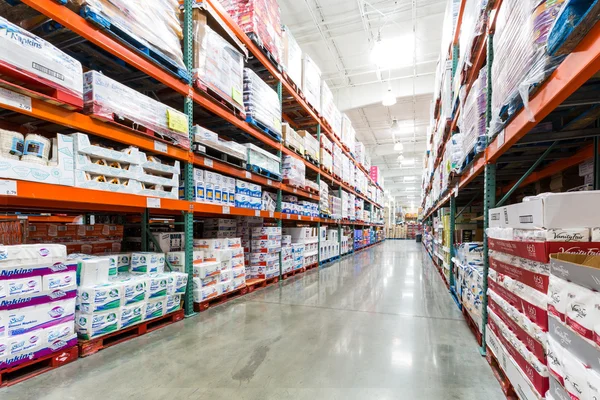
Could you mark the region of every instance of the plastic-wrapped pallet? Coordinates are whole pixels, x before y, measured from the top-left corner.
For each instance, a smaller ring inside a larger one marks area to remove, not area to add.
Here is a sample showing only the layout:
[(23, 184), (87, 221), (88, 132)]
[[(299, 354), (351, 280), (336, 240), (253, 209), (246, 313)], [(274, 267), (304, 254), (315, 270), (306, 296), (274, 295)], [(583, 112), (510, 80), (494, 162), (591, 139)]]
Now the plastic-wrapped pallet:
[(119, 122), (117, 118), (132, 121), (137, 124), (147, 128), (171, 140), (181, 147), (190, 149), (188, 118), (185, 114), (136, 91), (95, 71), (90, 71), (84, 74), (84, 100), (85, 112), (101, 119), (115, 120)]
[(300, 188), (305, 188), (305, 166), (304, 162), (300, 159), (293, 156), (285, 155), (283, 158), (283, 162), (282, 166), (283, 176), (284, 181), (287, 181), (287, 184), (293, 186)]
[(194, 30), (193, 34), (194, 46), (194, 53), (193, 76), (199, 86), (205, 86), (217, 92), (219, 96), (238, 108), (244, 109), (243, 90), (244, 77), (243, 73), (244, 65), (244, 55), (232, 44), (208, 26), (206, 14), (195, 8), (193, 14)]
[(303, 54), (302, 73), (302, 90), (309, 104), (313, 106), (319, 113), (321, 109), (320, 99), (321, 101), (321, 72), (319, 68), (316, 64), (307, 54)]
[(333, 172), (336, 176), (341, 177), (342, 175), (343, 161), (342, 157), (343, 153), (341, 148), (336, 144), (334, 144), (333, 147)]
[(247, 115), (271, 129), (280, 136), (281, 134), (282, 126), (281, 122), (282, 114), (281, 104), (277, 93), (256, 74), (255, 72), (248, 68), (244, 68), (244, 102)]
[(267, 279), (280, 275), (280, 258), (282, 231), (282, 227), (263, 227), (252, 228), (251, 233), (251, 249), (249, 266), (247, 269), (247, 274), (249, 278)]
[(186, 69), (183, 60), (183, 52), (181, 44), (183, 37), (183, 32), (180, 21), (181, 13), (178, 2), (174, 1), (154, 0), (70, 0), (70, 3), (80, 7), (85, 5), (94, 13), (119, 29), (124, 31), (145, 46), (162, 53), (183, 69)]
[(460, 114), (458, 123), (462, 137), (462, 144), (463, 156), (459, 163), (461, 166), (465, 158), (473, 151), (477, 153), (483, 150), (485, 146), (482, 144), (486, 143), (486, 120), (487, 98), (487, 73), (486, 66), (479, 71), (479, 75), (477, 79), (473, 84), (470, 91), (465, 100), (461, 102), (462, 109)]
[(334, 126), (336, 106), (335, 107), (333, 94), (325, 80), (321, 82), (320, 97), (320, 111), (323, 117), (329, 124), (332, 128)]
[(259, 46), (263, 47), (274, 57), (277, 62), (281, 62), (282, 36), (280, 18), (280, 10), (277, 0), (219, 0), (241, 29), (255, 39)]
[(527, 108), (530, 88), (542, 82), (550, 73), (556, 65), (556, 61), (547, 56), (546, 51), (547, 36), (564, 2), (563, 0), (509, 0), (502, 3), (497, 14), (493, 45), (494, 59), (492, 66), (492, 119), (489, 133), (493, 135), (499, 132), (505, 122), (523, 105)]
[(341, 142), (346, 145), (351, 153), (355, 153), (355, 130), (353, 127), (349, 117), (345, 114), (343, 114), (342, 121)]
[(319, 148), (320, 150), (319, 142), (310, 132), (303, 130), (297, 132), (304, 140), (304, 146), (305, 156), (309, 157), (317, 163), (319, 159)]
[(329, 208), (329, 188), (327, 184), (322, 180), (320, 183), (320, 209), (321, 213), (327, 215), (331, 215), (331, 212)]
[(365, 161), (366, 152), (365, 147), (363, 143), (359, 141), (355, 141), (354, 151), (354, 155), (356, 160), (359, 164), (364, 165)]
[(287, 74), (298, 87), (301, 87), (302, 79), (302, 50), (293, 36), (289, 28), (282, 26), (282, 43), (283, 41), (282, 63)]
[(284, 143), (286, 147), (290, 147), (303, 155), (304, 153), (304, 138), (299, 135), (294, 129), (290, 127), (288, 123), (282, 123), (282, 136)]
[(280, 176), (280, 158), (267, 151), (249, 143), (244, 145), (247, 149), (247, 161), (248, 165), (255, 166), (277, 176)]
[(83, 97), (83, 84), (82, 67), (80, 63), (49, 43), (1, 17), (0, 18), (0, 30), (11, 33), (0, 35), (0, 45), (3, 50), (0, 55), (0, 65), (7, 68), (17, 70), (28, 78), (65, 92), (81, 101)]
[(459, 57), (455, 77), (454, 92), (455, 96), (459, 91), (463, 76), (460, 72), (465, 72), (472, 66), (472, 53), (475, 47), (474, 44), (483, 39), (485, 33), (485, 25), (487, 21), (487, 15), (483, 12), (486, 8), (488, 0), (468, 0), (465, 5), (461, 22), (459, 41)]

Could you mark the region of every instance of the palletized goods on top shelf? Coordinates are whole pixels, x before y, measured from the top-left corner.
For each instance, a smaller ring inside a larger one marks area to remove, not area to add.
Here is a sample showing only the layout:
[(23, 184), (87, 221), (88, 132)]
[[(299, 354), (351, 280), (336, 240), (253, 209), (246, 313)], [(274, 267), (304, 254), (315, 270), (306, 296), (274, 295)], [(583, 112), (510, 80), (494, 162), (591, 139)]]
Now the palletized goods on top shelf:
[(309, 104), (319, 112), (321, 111), (321, 72), (319, 68), (316, 64), (307, 54), (303, 54), (302, 73), (302, 91)]
[(70, 0), (68, 5), (73, 5), (78, 9), (85, 6), (87, 14), (94, 13), (93, 20), (105, 20), (110, 24), (125, 32), (143, 45), (162, 53), (183, 69), (185, 68), (181, 43), (183, 32), (180, 21), (181, 13), (178, 2), (174, 1), (150, 0)]
[(557, 65), (559, 60), (549, 57), (546, 52), (546, 46), (550, 30), (564, 1), (548, 0), (543, 1), (531, 0), (524, 1), (514, 0), (507, 0), (502, 3), (498, 12), (493, 44), (494, 59), (492, 65), (492, 119), (489, 135), (494, 135), (501, 130), (505, 122), (513, 116), (524, 104), (527, 108), (530, 91), (544, 80)]
[(282, 124), (282, 112), (281, 103), (277, 94), (274, 90), (269, 87), (255, 72), (248, 68), (244, 68), (244, 101), (247, 115), (256, 121), (263, 124), (277, 134), (281, 136)]
[[(49, 43), (1, 17), (0, 18), (0, 29), (12, 33), (0, 36), (0, 45), (3, 50), (0, 55), (0, 68), (15, 71), (20, 75), (24, 75), (22, 79), (17, 79), (17, 84), (21, 81), (26, 82), (32, 79), (42, 85), (50, 87), (66, 93), (64, 100), (69, 104), (81, 108), (83, 95), (83, 82), (82, 67), (80, 63)], [(36, 45), (27, 45), (32, 43)]]
[(302, 81), (302, 56), (303, 54), (301, 49), (291, 32), (286, 26), (282, 26), (282, 40), (283, 42), (282, 63), (288, 76), (297, 87), (301, 87)]
[(192, 73), (197, 85), (215, 91), (219, 97), (243, 110), (244, 106), (243, 97), (243, 80), (244, 56), (237, 46), (233, 44), (210, 27), (208, 21), (208, 16), (199, 9), (194, 9), (193, 13), (194, 27), (193, 35), (194, 45), (194, 60)]
[(282, 47), (282, 36), (280, 18), (280, 10), (277, 0), (219, 0), (234, 20), (239, 25), (241, 29), (255, 39), (256, 43), (269, 52), (278, 64), (282, 59), (281, 51)]
[[(458, 126), (461, 133), (453, 135), (454, 142), (462, 141), (460, 157), (457, 160), (457, 164), (458, 172), (460, 172), (466, 158), (472, 153), (476, 154), (482, 151), (485, 147), (487, 142), (486, 131), (487, 88), (487, 70), (485, 66), (479, 71), (479, 75), (477, 79), (473, 84), (465, 99), (461, 99), (461, 110), (458, 121)], [(463, 92), (467, 86), (463, 86)], [(459, 136), (457, 139), (454, 136)]]

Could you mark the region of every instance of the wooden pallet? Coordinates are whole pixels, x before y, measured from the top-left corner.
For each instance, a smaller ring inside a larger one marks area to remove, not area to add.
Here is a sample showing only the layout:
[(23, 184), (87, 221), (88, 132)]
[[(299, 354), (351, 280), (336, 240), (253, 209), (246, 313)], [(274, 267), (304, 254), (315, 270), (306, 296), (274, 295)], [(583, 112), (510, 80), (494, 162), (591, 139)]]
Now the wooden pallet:
[(247, 164), (245, 160), (238, 158), (233, 155), (229, 154), (213, 148), (202, 143), (194, 143), (192, 147), (194, 153), (231, 165), (238, 168), (245, 169)]
[(193, 306), (195, 312), (204, 312), (210, 308), (227, 302), (249, 293), (248, 285), (243, 287), (236, 289), (232, 291), (207, 300), (199, 303), (194, 303)]
[(281, 181), (282, 177), (279, 175), (266, 170), (260, 167), (255, 165), (247, 164), (247, 165), (246, 169), (249, 171), (270, 179), (277, 181)]
[(307, 271), (305, 267), (302, 267), (288, 272), (282, 275), (280, 279), (285, 280), (297, 275), (299, 275)]
[(78, 344), (80, 357), (86, 357), (107, 348), (146, 334), (184, 319), (184, 310), (179, 310), (164, 316), (150, 320), (141, 323), (127, 328), (101, 337), (88, 340), (80, 340)]
[(211, 87), (205, 84), (199, 79), (195, 79), (194, 83), (195, 89), (199, 92), (205, 97), (214, 102), (223, 106), (229, 110), (233, 114), (241, 120), (246, 120), (246, 112), (244, 106), (233, 102), (225, 97), (219, 92), (215, 90)]
[(0, 387), (5, 387), (14, 385), (27, 380), (75, 361), (78, 357), (78, 346), (74, 346), (67, 349), (33, 360), (26, 362), (14, 367), (2, 370), (0, 370)]
[(307, 271), (312, 270), (310, 269), (318, 268), (319, 264), (318, 263), (314, 263), (304, 267), (306, 270)]
[(486, 349), (486, 359), (491, 368), (493, 373), (500, 385), (501, 389), (507, 400), (518, 400), (518, 397), (510, 381), (502, 369), (500, 364), (490, 348), (488, 346)]
[(280, 276), (270, 278), (266, 279), (248, 279), (246, 280), (246, 284), (248, 288), (248, 293), (251, 293), (259, 289), (264, 288), (271, 285), (279, 282)]
[(310, 154), (305, 154), (304, 157), (307, 160), (317, 167), (319, 167), (319, 161), (311, 156)]
[(278, 142), (282, 142), (282, 138), (281, 134), (280, 134), (262, 122), (255, 119), (251, 116), (250, 115), (246, 115), (246, 122), (254, 126), (260, 130), (268, 135), (269, 137)]
[(137, 133), (152, 137), (154, 139), (169, 144), (189, 149), (190, 147), (190, 139), (184, 135), (180, 135), (174, 132), (167, 135), (156, 131), (151, 128), (142, 125), (136, 122), (126, 118), (124, 118), (114, 113), (109, 116), (102, 114), (100, 110), (96, 110), (95, 106), (89, 107), (86, 104), (85, 111), (92, 118), (115, 125), (119, 127), (133, 131)]
[(300, 156), (302, 157), (306, 156), (304, 154), (304, 152), (302, 152), (293, 145), (289, 143), (286, 143), (284, 139), (284, 143), (283, 141), (285, 147), (293, 151)]
[(305, 187), (304, 190), (314, 195), (319, 195), (319, 192), (313, 188), (309, 187)]
[[(62, 89), (52, 82), (44, 79), (32, 73), (16, 68), (9, 64), (4, 62), (0, 62), (0, 87), (7, 89), (13, 92), (19, 93), (25, 96), (32, 97), (56, 105), (66, 108), (66, 109), (80, 111), (83, 107), (83, 96), (79, 97), (65, 89)], [(21, 107), (26, 110), (24, 103)]]
[(289, 76), (285, 70), (282, 71), (282, 76), (287, 83), (292, 87), (293, 91), (297, 93), (300, 97), (300, 98), (305, 99), (304, 93), (303, 93), (301, 89)]

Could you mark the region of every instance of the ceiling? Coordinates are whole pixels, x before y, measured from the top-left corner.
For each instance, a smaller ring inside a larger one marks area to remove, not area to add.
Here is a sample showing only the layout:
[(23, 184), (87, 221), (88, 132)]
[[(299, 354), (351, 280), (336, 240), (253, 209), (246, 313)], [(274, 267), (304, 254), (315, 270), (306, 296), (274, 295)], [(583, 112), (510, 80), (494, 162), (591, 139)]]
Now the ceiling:
[[(440, 48), (446, 0), (279, 0), (282, 14), (282, 23), (288, 26), (303, 50), (313, 58), (323, 71), (323, 76), (334, 94), (338, 108), (349, 115), (357, 132), (357, 140), (363, 141), (371, 156), (372, 164), (380, 166), (385, 180), (384, 186), (400, 205), (407, 206), (420, 204), (420, 184), (431, 100), (432, 100), (436, 69)], [(387, 50), (386, 54), (394, 54), (395, 65), (380, 70), (371, 60), (370, 54), (379, 36), (384, 43), (392, 42), (397, 52)], [(414, 159), (414, 165), (400, 166), (393, 145), (395, 140), (403, 143), (405, 160)], [(393, 107), (384, 107), (380, 102), (390, 87), (398, 102)], [(394, 135), (390, 129), (393, 118), (399, 120), (400, 128)], [(405, 177), (415, 177), (412, 182), (405, 182)]]

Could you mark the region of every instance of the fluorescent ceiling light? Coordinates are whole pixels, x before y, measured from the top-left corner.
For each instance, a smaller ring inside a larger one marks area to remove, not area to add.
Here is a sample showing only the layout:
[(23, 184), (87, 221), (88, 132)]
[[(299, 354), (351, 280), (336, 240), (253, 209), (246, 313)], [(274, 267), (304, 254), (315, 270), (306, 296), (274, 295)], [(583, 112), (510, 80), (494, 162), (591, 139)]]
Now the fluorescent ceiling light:
[(414, 38), (412, 34), (404, 36), (386, 39), (379, 38), (376, 42), (371, 52), (371, 62), (382, 69), (390, 69), (409, 65), (413, 62), (414, 42)]
[(396, 143), (395, 143), (394, 147), (394, 151), (398, 151), (399, 152), (403, 151), (404, 147), (402, 143), (398, 142)]
[(388, 107), (395, 105), (397, 101), (396, 97), (393, 93), (391, 88), (390, 87), (386, 93), (385, 93), (382, 101), (382, 105)]
[(415, 176), (405, 176), (404, 178), (404, 182), (414, 182), (416, 178)]
[(415, 187), (407, 187), (406, 190), (409, 191), (414, 191), (415, 189)]
[(403, 160), (402, 161), (402, 165), (413, 165), (415, 164), (415, 160), (413, 159), (405, 159)]

